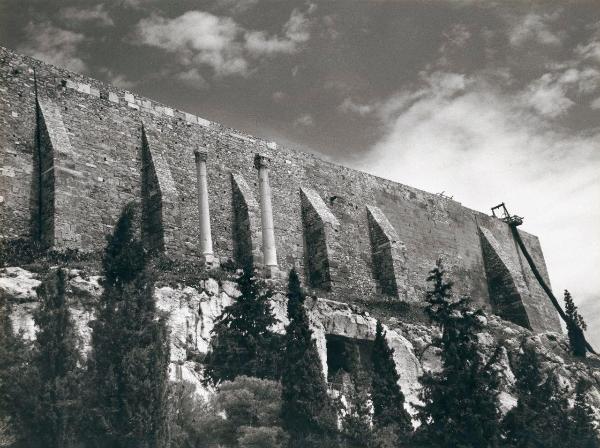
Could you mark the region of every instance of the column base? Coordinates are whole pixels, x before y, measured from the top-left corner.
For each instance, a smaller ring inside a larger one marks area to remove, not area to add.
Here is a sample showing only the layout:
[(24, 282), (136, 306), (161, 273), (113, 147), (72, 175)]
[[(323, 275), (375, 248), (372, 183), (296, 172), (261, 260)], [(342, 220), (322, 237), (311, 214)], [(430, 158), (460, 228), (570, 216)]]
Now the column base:
[(201, 258), (201, 262), (209, 269), (214, 269), (219, 267), (220, 265), (220, 261), (218, 257), (216, 257), (212, 254), (204, 254), (199, 258)]
[(263, 269), (263, 275), (268, 279), (279, 279), (282, 275), (281, 271), (279, 270), (278, 266), (264, 266)]

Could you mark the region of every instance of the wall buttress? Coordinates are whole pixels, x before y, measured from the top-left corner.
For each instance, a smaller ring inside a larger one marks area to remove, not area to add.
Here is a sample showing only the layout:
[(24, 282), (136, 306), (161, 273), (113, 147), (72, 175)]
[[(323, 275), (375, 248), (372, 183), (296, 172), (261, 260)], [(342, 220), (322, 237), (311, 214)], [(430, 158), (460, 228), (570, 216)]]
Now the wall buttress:
[(232, 195), (233, 225), (232, 229), (233, 247), (233, 257), (237, 264), (244, 268), (250, 268), (262, 264), (261, 240), (259, 235), (260, 215), (260, 208), (250, 188), (243, 177), (237, 174), (231, 174)]
[(372, 206), (366, 206), (371, 245), (373, 272), (375, 278), (378, 284), (378, 288), (381, 293), (407, 300), (407, 289), (406, 258), (404, 245), (400, 240), (396, 231), (385, 215), (378, 207)]
[(327, 207), (321, 197), (314, 190), (304, 187), (300, 187), (300, 194), (305, 253), (305, 262), (308, 281), (311, 287), (330, 291), (338, 279), (336, 275), (337, 265), (335, 260), (336, 236), (340, 225), (338, 220)]

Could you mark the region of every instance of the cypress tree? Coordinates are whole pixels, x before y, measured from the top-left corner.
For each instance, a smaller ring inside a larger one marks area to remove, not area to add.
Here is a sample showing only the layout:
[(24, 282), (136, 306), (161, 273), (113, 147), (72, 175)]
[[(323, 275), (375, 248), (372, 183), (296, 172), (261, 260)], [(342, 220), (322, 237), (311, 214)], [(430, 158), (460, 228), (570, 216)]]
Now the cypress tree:
[(569, 443), (564, 445), (573, 448), (596, 448), (600, 446), (600, 440), (595, 428), (595, 416), (593, 410), (587, 401), (586, 397), (586, 393), (590, 385), (583, 380), (579, 380), (576, 386), (574, 405), (570, 412)]
[(567, 289), (564, 292), (565, 311), (567, 318), (567, 328), (571, 351), (574, 356), (582, 357), (586, 357), (586, 343), (584, 335), (584, 332), (587, 328), (586, 324), (583, 318), (579, 313), (576, 305), (575, 305), (571, 295)]
[(78, 338), (65, 296), (65, 272), (61, 268), (49, 275), (37, 290), (41, 305), (34, 313), (34, 321), (39, 329), (34, 346), (33, 373), (39, 383), (34, 418), (32, 424), (36, 431), (40, 446), (61, 448), (73, 445), (76, 440), (76, 428), (79, 422), (80, 406), (81, 359)]
[(346, 448), (372, 448), (376, 447), (375, 436), (371, 427), (371, 409), (368, 382), (366, 372), (359, 370), (352, 373), (352, 381), (343, 388), (343, 394), (346, 403), (342, 407), (345, 412), (342, 418), (342, 428)]
[(265, 287), (264, 282), (259, 281), (253, 269), (245, 268), (237, 282), (241, 295), (230, 305), (226, 308), (216, 322), (213, 331), (212, 349), (207, 356), (205, 364), (205, 377), (211, 384), (217, 384), (222, 381), (232, 381), (236, 376), (242, 375), (266, 379), (278, 379), (278, 364), (280, 339), (269, 330), (276, 322), (269, 300), (273, 294), (271, 290)]
[(290, 447), (322, 447), (332, 443), (336, 429), (336, 419), (335, 412), (327, 392), (327, 384), (321, 368), (321, 363), (309, 324), (308, 317), (303, 305), (305, 297), (296, 271), (292, 269), (289, 274), (287, 311), (289, 320), (285, 336), (285, 350), (282, 365), (282, 420), (284, 429), (290, 434)]
[(502, 424), (506, 445), (510, 447), (527, 448), (541, 447), (550, 448), (566, 446), (565, 444), (569, 437), (568, 428), (568, 405), (563, 391), (559, 388), (556, 378), (552, 375), (544, 375), (541, 370), (541, 364), (538, 355), (532, 347), (526, 346), (516, 365), (514, 372), (516, 379), (515, 387), (518, 399), (517, 406), (510, 410), (504, 418)]
[(91, 446), (138, 447), (150, 448), (163, 446), (166, 442), (167, 382), (167, 371), (169, 360), (168, 334), (165, 316), (157, 311), (153, 293), (154, 285), (153, 274), (135, 228), (138, 209), (130, 203), (124, 210), (116, 225), (113, 235), (109, 237), (103, 261), (104, 275), (104, 291), (96, 310), (96, 319), (92, 324), (92, 348), (88, 362), (89, 383), (88, 388), (89, 426), (86, 435)]
[(35, 402), (37, 398), (36, 393), (39, 388), (39, 379), (34, 375), (35, 371), (32, 367), (32, 359), (33, 353), (32, 344), (22, 338), (20, 334), (15, 334), (10, 316), (10, 307), (6, 300), (0, 299), (0, 422), (4, 423), (9, 433), (4, 435), (14, 442), (14, 447), (36, 446), (35, 429), (31, 424), (34, 420)]
[(423, 386), (421, 398), (424, 404), (419, 407), (419, 418), (421, 422), (416, 441), (423, 446), (440, 447), (492, 447), (497, 446), (499, 434), (499, 414), (497, 403), (499, 377), (495, 366), (500, 353), (499, 347), (487, 361), (480, 353), (476, 332), (481, 329), (482, 312), (470, 310), (467, 298), (452, 300), (452, 283), (445, 281), (445, 272), (439, 260), (436, 267), (431, 272), (427, 280), (433, 282), (433, 289), (427, 292), (427, 306), (426, 311), (433, 323), (440, 327), (441, 335), (433, 343), (441, 349), (442, 371), (436, 373), (428, 372), (421, 379)]
[(377, 431), (392, 432), (400, 443), (405, 442), (412, 430), (411, 418), (404, 406), (405, 398), (398, 384), (399, 378), (393, 357), (393, 350), (388, 346), (382, 324), (379, 320), (376, 326), (376, 336), (373, 344), (372, 359), (373, 370), (372, 379), (373, 423)]

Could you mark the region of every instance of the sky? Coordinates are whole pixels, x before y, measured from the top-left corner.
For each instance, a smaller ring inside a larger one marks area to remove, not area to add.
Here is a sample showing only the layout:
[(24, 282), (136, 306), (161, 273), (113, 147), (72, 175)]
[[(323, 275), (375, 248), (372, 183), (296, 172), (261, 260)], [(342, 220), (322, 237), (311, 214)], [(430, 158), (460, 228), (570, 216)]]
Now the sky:
[(600, 1), (571, 1), (487, 0), (334, 0), (320, 1), (272, 0), (77, 0), (0, 0), (0, 45), (85, 74), (206, 118), (344, 165), (436, 193), (443, 192), (468, 207), (485, 212), (504, 200), (512, 213), (526, 217), (522, 228), (540, 237), (555, 295), (569, 288), (589, 325), (588, 337), (600, 350), (600, 63)]

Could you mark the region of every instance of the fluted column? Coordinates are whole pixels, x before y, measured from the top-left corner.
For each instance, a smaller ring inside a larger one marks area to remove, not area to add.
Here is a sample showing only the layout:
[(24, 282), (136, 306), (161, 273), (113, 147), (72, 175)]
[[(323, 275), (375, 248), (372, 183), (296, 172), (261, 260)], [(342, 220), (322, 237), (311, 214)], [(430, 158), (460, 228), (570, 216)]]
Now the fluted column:
[(258, 170), (261, 214), (262, 236), (263, 263), (267, 271), (270, 272), (277, 267), (277, 260), (275, 239), (274, 232), (273, 215), (271, 199), (271, 190), (269, 180), (269, 172), (270, 160), (266, 155), (256, 154), (254, 161), (255, 167)]
[(197, 182), (199, 217), (200, 245), (200, 251), (206, 262), (212, 262), (214, 258), (213, 255), (213, 249), (211, 233), (208, 195), (207, 180), (207, 172), (206, 163), (208, 154), (206, 149), (202, 148), (194, 151), (195, 158)]

